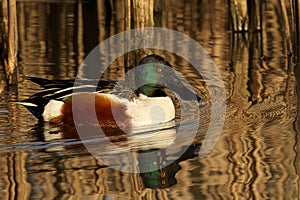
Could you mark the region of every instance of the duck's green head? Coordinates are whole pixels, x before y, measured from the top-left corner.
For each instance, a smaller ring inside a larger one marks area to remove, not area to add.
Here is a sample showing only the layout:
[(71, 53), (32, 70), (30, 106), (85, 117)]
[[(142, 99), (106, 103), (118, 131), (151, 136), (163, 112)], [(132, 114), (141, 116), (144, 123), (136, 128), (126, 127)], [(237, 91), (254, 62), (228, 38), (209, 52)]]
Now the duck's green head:
[(141, 93), (149, 97), (167, 96), (163, 89), (167, 88), (176, 93), (184, 100), (195, 100), (200, 101), (201, 99), (200, 97), (185, 86), (175, 73), (170, 64), (163, 58), (157, 55), (153, 54), (145, 57), (141, 60), (139, 64), (140, 68), (136, 71), (135, 76), (135, 80), (137, 85), (141, 85), (137, 90), (138, 93)]

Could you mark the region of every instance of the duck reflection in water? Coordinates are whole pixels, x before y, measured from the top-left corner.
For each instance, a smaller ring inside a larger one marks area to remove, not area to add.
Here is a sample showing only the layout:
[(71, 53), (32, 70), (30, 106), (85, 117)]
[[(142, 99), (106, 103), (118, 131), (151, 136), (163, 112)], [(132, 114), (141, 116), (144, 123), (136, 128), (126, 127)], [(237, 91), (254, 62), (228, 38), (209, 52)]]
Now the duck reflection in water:
[[(175, 176), (181, 168), (179, 164), (180, 162), (197, 156), (197, 152), (198, 152), (200, 148), (200, 144), (198, 145), (191, 145), (178, 159), (166, 166), (162, 168), (162, 165), (166, 163), (168, 159), (165, 149), (161, 149), (156, 152), (152, 157), (144, 156), (143, 151), (141, 151), (138, 157), (140, 169), (144, 171), (149, 171), (139, 174), (142, 178), (143, 183), (146, 188), (158, 189), (159, 188), (168, 188), (177, 183)], [(157, 170), (151, 170), (155, 168)], [(148, 151), (153, 151), (152, 149)], [(174, 155), (169, 155), (170, 157)]]
[[(125, 134), (120, 130), (107, 130), (105, 133), (110, 142), (118, 147), (127, 148), (128, 151), (137, 152), (138, 165), (142, 181), (145, 188), (169, 188), (177, 183), (175, 176), (181, 168), (179, 164), (180, 162), (197, 156), (197, 152), (200, 150), (200, 145), (190, 145), (187, 149), (179, 158), (167, 165), (166, 165), (175, 155), (166, 153), (166, 147), (175, 143), (169, 142), (170, 141), (174, 141), (176, 134), (176, 128), (171, 128), (166, 130), (153, 131), (149, 133), (156, 136), (154, 137), (150, 137), (142, 143), (142, 140), (136, 139), (136, 136)], [(47, 123), (43, 123), (44, 127), (41, 126), (41, 124), (37, 124), (35, 132), (38, 140), (53, 142), (57, 140), (62, 141), (67, 140), (59, 147), (53, 148), (52, 151), (69, 150), (79, 152), (89, 152), (84, 144), (84, 140), (88, 140), (92, 138), (94, 146), (99, 150), (100, 154), (107, 155), (112, 153), (118, 154), (118, 152), (110, 152), (109, 145), (98, 137), (99, 133), (98, 130), (92, 127), (88, 127), (85, 138), (80, 138), (75, 127), (69, 126), (59, 126)], [(44, 133), (41, 137), (41, 129), (44, 129)], [(115, 135), (117, 131), (120, 135)], [(75, 144), (74, 141), (78, 141)], [(115, 155), (118, 157), (121, 155)], [(164, 143), (163, 141), (168, 141)], [(131, 163), (126, 163), (127, 165)]]

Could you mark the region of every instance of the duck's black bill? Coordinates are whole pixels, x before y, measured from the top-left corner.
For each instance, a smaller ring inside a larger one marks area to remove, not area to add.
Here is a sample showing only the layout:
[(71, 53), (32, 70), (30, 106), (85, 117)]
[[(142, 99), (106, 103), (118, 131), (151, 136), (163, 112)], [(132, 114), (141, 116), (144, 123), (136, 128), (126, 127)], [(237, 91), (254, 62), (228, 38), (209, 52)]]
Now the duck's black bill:
[(177, 77), (173, 77), (175, 78), (167, 84), (169, 85), (167, 85), (169, 89), (177, 94), (182, 100), (191, 101), (196, 101), (200, 102), (201, 101), (201, 97), (197, 95), (197, 94), (190, 89), (185, 86), (182, 82), (182, 81), (177, 78)]

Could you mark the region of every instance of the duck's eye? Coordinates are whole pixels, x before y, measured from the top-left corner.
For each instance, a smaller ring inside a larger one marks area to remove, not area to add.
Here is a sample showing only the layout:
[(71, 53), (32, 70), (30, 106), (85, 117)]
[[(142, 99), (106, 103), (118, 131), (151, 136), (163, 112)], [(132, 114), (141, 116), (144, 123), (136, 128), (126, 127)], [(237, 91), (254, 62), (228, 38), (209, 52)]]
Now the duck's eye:
[(158, 73), (162, 72), (162, 69), (161, 68), (157, 68), (156, 70)]

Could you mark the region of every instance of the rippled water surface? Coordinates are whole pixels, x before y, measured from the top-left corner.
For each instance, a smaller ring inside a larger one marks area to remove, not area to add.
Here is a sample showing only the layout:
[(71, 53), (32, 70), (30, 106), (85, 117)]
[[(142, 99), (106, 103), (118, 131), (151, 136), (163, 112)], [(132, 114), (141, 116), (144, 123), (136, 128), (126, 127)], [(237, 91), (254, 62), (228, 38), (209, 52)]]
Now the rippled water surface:
[[(153, 50), (169, 60), (176, 70), (182, 73), (192, 86), (203, 98), (198, 107), (200, 111), (200, 121), (196, 136), (191, 129), (194, 119), (189, 119), (178, 135), (181, 114), (177, 112), (177, 119), (172, 127), (153, 131), (144, 130), (132, 135), (125, 135), (117, 130), (107, 130), (111, 142), (105, 137), (91, 134), (93, 130), (87, 131), (88, 138), (81, 140), (74, 136), (74, 130), (51, 124), (38, 122), (28, 110), (14, 101), (26, 99), (43, 88), (25, 79), (30, 76), (52, 79), (70, 79), (75, 78), (80, 65), (88, 53), (103, 40), (124, 30), (124, 6), (121, 0), (108, 7), (109, 1), (98, 0), (81, 3), (53, 3), (22, 1), (18, 2), (18, 17), (20, 72), (20, 83), (15, 87), (0, 87), (0, 189), (1, 199), (201, 199), (300, 199), (299, 166), (299, 131), (297, 81), (300, 76), (291, 60), (289, 52), (289, 41), (283, 26), (284, 20), (277, 0), (268, 1), (265, 5), (264, 25), (262, 31), (233, 33), (230, 29), (229, 9), (223, 1), (168, 1), (155, 13), (155, 26), (172, 29), (188, 35), (204, 47), (215, 63), (223, 79), (226, 93), (226, 117), (223, 130), (216, 144), (211, 152), (203, 158), (198, 157), (211, 117), (210, 96), (203, 80), (195, 73), (195, 69), (179, 56), (159, 50)], [(118, 80), (124, 73), (124, 59), (119, 57), (104, 74), (103, 79)], [(148, 171), (144, 173), (122, 172), (133, 168)], [(185, 105), (193, 108), (186, 109), (194, 114), (193, 105)], [(94, 151), (85, 147), (83, 143), (91, 147)], [(175, 148), (162, 149), (169, 145)], [(188, 52), (192, 57), (194, 52)]]

